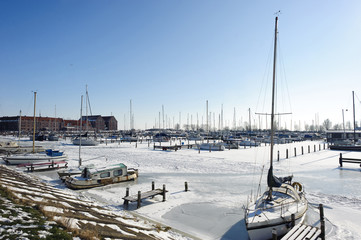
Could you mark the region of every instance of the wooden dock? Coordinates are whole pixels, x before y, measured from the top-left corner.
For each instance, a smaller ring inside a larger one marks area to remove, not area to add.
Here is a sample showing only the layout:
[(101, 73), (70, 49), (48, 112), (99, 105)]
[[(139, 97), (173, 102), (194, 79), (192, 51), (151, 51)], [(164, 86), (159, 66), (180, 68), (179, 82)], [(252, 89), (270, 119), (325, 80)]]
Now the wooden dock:
[(138, 191), (138, 194), (134, 195), (129, 195), (129, 188), (126, 189), (126, 196), (122, 199), (124, 199), (124, 204), (125, 208), (128, 208), (129, 202), (137, 202), (137, 208), (140, 208), (141, 206), (141, 201), (144, 199), (148, 198), (152, 198), (156, 196), (157, 195), (162, 195), (163, 197), (163, 203), (166, 199), (166, 192), (168, 192), (166, 189), (165, 184), (163, 184), (163, 189), (155, 189), (154, 186), (154, 182), (152, 182), (152, 190), (145, 192)]
[[(293, 227), (286, 235), (281, 238), (281, 240), (314, 240), (318, 239), (325, 240), (325, 221), (324, 217), (323, 204), (319, 204), (320, 218), (320, 227), (316, 227), (303, 224), (298, 224), (294, 226), (294, 220), (294, 215), (292, 215), (293, 221)], [(271, 234), (273, 235), (273, 239), (277, 239), (277, 235)]]
[(314, 240), (318, 238), (321, 234), (321, 229), (314, 227), (301, 224), (298, 224), (290, 230), (281, 240), (306, 240), (306, 239), (310, 240)]
[(361, 159), (349, 158), (344, 158), (342, 157), (342, 153), (340, 153), (339, 162), (340, 167), (343, 167), (343, 163), (353, 163), (360, 164), (360, 168), (361, 166)]
[(19, 167), (26, 167), (28, 172), (41, 171), (45, 171), (57, 169), (63, 168), (67, 168), (68, 162), (64, 160), (62, 161), (56, 161), (40, 163), (35, 163), (21, 164), (16, 166)]
[(188, 144), (184, 145), (170, 145), (166, 146), (158, 145), (154, 145), (153, 147), (154, 151), (156, 149), (160, 149), (164, 151), (171, 150), (172, 150), (176, 151), (183, 148), (191, 149), (197, 144)]

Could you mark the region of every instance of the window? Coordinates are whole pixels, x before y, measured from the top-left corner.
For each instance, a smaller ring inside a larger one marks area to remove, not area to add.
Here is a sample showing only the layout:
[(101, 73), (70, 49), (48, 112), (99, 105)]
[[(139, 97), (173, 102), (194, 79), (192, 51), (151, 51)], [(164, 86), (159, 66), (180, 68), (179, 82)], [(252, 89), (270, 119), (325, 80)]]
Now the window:
[(119, 170), (115, 170), (113, 173), (114, 176), (121, 176), (123, 172), (122, 169), (117, 169)]
[(110, 172), (105, 172), (100, 174), (100, 178), (103, 178), (110, 177)]

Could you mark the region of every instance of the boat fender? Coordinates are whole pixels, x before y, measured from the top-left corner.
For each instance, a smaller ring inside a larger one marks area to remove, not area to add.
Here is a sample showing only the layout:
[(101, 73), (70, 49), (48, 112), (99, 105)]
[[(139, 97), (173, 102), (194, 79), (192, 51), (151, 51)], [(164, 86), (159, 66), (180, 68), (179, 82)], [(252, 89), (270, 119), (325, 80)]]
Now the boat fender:
[(298, 182), (293, 182), (292, 185), (292, 187), (296, 190), (300, 192), (302, 191), (302, 185)]

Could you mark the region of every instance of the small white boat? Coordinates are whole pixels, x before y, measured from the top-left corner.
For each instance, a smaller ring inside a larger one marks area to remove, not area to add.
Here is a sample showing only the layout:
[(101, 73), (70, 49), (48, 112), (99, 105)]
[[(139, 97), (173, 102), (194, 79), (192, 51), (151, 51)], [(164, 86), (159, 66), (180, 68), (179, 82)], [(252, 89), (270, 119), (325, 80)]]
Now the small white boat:
[(3, 159), (6, 163), (11, 165), (24, 164), (44, 163), (45, 162), (59, 161), (66, 160), (67, 156), (62, 152), (49, 149), (44, 152), (38, 153), (31, 153), (15, 155), (11, 155), (9, 156), (3, 157)]
[(84, 168), (80, 176), (70, 176), (65, 178), (65, 182), (66, 186), (72, 189), (84, 189), (102, 186), (110, 184), (134, 180), (138, 177), (138, 169), (128, 169), (126, 165), (121, 163), (119, 164), (113, 165), (101, 168)]
[(72, 140), (72, 141), (74, 145), (89, 146), (95, 146), (99, 145), (99, 142), (94, 139), (86, 137), (77, 137)]
[(200, 150), (220, 151), (224, 151), (225, 149), (225, 147), (223, 143), (203, 143), (199, 145), (198, 146)]

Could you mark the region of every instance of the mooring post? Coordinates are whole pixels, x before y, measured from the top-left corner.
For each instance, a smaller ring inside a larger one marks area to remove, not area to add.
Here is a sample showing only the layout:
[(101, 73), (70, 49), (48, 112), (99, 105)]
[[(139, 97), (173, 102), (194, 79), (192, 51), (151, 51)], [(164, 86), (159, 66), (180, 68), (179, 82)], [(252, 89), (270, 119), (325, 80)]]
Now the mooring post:
[(272, 240), (277, 240), (277, 231), (274, 227), (272, 230)]
[(124, 204), (127, 209), (128, 207), (129, 200), (126, 199), (126, 197), (130, 196), (129, 195), (129, 187), (127, 187), (126, 190), (126, 194), (124, 201), (124, 203), (122, 204)]
[(325, 224), (324, 215), (323, 204), (319, 204), (320, 217), (321, 231), (321, 236), (320, 236), (322, 240), (325, 240)]
[(141, 206), (141, 191), (138, 191), (137, 205), (137, 209), (139, 209)]
[(198, 146), (198, 152), (200, 155), (200, 146)]
[(321, 151), (321, 144), (319, 144), (319, 151)]
[(162, 192), (163, 198), (163, 202), (166, 201), (166, 186), (167, 185), (163, 184), (163, 194)]
[(278, 149), (277, 160), (279, 161), (280, 158), (279, 151)]
[(154, 142), (153, 150), (155, 150), (155, 144)]
[(310, 153), (310, 145), (308, 145), (308, 153)]
[(136, 145), (135, 148), (137, 148), (137, 142), (139, 141), (136, 141)]
[(211, 152), (211, 145), (209, 145), (209, 152)]
[(342, 153), (340, 153), (339, 161), (340, 167), (344, 166), (342, 164)]
[(295, 225), (295, 214), (291, 214), (291, 227), (293, 228)]
[(304, 155), (304, 150), (302, 145), (301, 148), (302, 155)]
[(316, 145), (314, 145), (314, 152), (316, 152)]
[(323, 148), (325, 151), (325, 143), (323, 143)]
[(288, 159), (288, 149), (286, 149), (286, 159)]
[(189, 183), (185, 182), (185, 192), (189, 191), (188, 190), (188, 184)]
[(155, 190), (155, 184), (153, 180), (152, 183), (152, 190)]
[(296, 153), (296, 147), (295, 150), (295, 158), (297, 154)]

